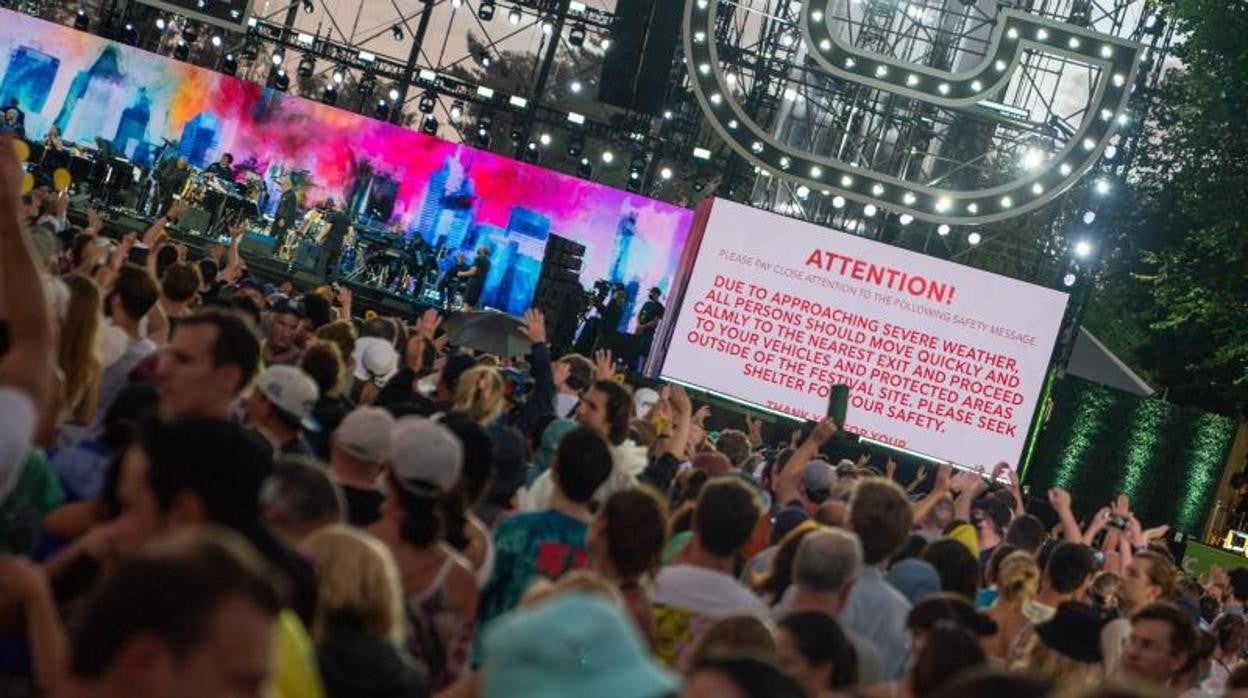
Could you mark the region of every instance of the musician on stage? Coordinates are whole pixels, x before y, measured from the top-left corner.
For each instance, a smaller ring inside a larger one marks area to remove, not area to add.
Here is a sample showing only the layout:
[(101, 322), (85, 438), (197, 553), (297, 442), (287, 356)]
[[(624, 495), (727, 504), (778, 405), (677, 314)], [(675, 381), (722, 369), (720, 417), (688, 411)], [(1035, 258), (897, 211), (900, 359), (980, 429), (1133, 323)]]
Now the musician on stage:
[(624, 318), (624, 308), (627, 301), (627, 291), (623, 285), (617, 283), (612, 288), (611, 296), (604, 305), (598, 306), (600, 319), (597, 342), (595, 349), (610, 349), (614, 351), (618, 351), (619, 326)]
[(11, 135), (17, 138), (25, 138), (25, 133), (24, 126), (19, 119), (19, 111), (14, 108), (9, 108), (4, 111), (3, 119), (0, 123), (0, 134), (6, 134)]
[(468, 262), (465, 254), (461, 252), (456, 254), (455, 264), (447, 270), (438, 283), (438, 290), (442, 307), (449, 310), (451, 297), (455, 288), (462, 288), (464, 281), (463, 275), (472, 268)]
[(464, 299), (464, 304), (474, 310), (479, 308), (480, 300), (490, 268), (490, 248), (482, 245), (477, 251), (477, 255), (471, 267), (464, 271), (459, 272), (458, 276), (466, 280)]
[(434, 250), (424, 239), (422, 235), (414, 234), (408, 244), (404, 256), (404, 262), (405, 268), (410, 277), (416, 280), (416, 285), (413, 291), (413, 295), (419, 296), (429, 269), (431, 268), (434, 257)]
[(320, 275), (331, 281), (337, 278), (338, 274), (339, 261), (344, 243), (351, 226), (351, 220), (346, 211), (346, 200), (332, 203), (332, 210), (326, 217), (329, 224), (329, 229), (324, 240), (320, 258), (321, 262)]
[(43, 140), (43, 144), (46, 149), (54, 151), (61, 151), (65, 149), (61, 139), (59, 129), (53, 124), (49, 129)]
[(275, 212), (275, 219), (270, 233), (278, 240), (275, 249), (282, 250), (288, 234), (298, 216), (298, 198), (289, 177), (282, 177), (279, 181), (279, 186), (281, 193)]
[(643, 305), (638, 314), (637, 341), (639, 367), (643, 366), (650, 352), (657, 327), (665, 315), (665, 306), (660, 302), (661, 290), (657, 287), (653, 287), (649, 290), (648, 299)]
[(233, 165), (234, 159), (231, 153), (224, 153), (218, 162), (206, 168), (205, 173), (211, 175), (218, 177), (227, 181), (233, 181), (234, 175)]
[(189, 161), (184, 156), (173, 160), (166, 160), (158, 167), (157, 180), (160, 190), (161, 201), (159, 211), (167, 211), (176, 197), (181, 194), (190, 176)]

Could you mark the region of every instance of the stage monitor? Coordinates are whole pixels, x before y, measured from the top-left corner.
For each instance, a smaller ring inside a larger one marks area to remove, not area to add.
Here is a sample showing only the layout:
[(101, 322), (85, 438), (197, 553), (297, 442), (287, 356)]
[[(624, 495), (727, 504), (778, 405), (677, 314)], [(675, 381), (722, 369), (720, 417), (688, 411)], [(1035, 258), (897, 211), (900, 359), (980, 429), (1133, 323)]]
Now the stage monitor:
[(832, 385), (843, 384), (851, 388), (845, 427), (866, 438), (929, 457), (968, 466), (1018, 463), (1045, 378), (1067, 303), (1067, 294), (727, 201), (714, 200), (700, 209), (685, 267), (692, 267), (661, 370), (663, 376), (777, 413), (815, 420), (827, 414)]
[(181, 0), (136, 0), (140, 3), (185, 16), (189, 18), (218, 26), (229, 30), (242, 32), (246, 31), (248, 22), (252, 14), (254, 0)]

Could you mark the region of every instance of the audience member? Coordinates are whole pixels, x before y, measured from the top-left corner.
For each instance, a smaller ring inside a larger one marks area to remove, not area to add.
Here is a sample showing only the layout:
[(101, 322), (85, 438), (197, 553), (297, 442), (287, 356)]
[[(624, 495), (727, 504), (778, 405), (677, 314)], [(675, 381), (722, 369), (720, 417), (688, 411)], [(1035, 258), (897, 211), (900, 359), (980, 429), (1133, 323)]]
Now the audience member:
[(344, 499), (347, 522), (354, 526), (369, 527), (381, 517), (380, 509), (385, 497), (378, 485), (392, 459), (393, 450), (392, 434), (395, 423), (387, 411), (373, 407), (360, 407), (347, 415), (332, 436), (329, 474), (340, 487)]
[(303, 433), (319, 431), (320, 426), (311, 415), (319, 396), (317, 386), (306, 373), (292, 366), (274, 365), (264, 370), (257, 379), (251, 393), (245, 402), (244, 423), (253, 428), (261, 435), (275, 457), (294, 456), (314, 457), (312, 449)]

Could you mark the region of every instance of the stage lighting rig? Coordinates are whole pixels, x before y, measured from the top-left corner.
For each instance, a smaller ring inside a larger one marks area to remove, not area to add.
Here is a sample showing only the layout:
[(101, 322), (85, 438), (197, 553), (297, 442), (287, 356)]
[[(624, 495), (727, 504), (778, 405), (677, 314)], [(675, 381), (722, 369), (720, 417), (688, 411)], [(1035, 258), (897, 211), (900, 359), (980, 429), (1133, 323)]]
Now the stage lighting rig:
[(277, 90), (285, 92), (289, 89), (290, 83), (290, 78), (284, 69), (279, 68), (274, 79), (274, 86)]
[(456, 99), (452, 103), (451, 107), (449, 111), (450, 117), (453, 122), (457, 122), (462, 119), (464, 110), (464, 101)]
[(75, 15), (74, 26), (77, 29), (81, 31), (88, 31), (90, 27), (90, 19), (85, 9), (80, 8)]
[(332, 84), (326, 86), (322, 94), (322, 102), (331, 105), (336, 104), (338, 97), (338, 89)]
[(496, 11), (496, 3), (492, 0), (481, 0), (478, 6), (477, 11), (478, 18), (484, 22), (492, 21)]
[(279, 66), (283, 65), (285, 61), (285, 57), (284, 50), (279, 48), (272, 53), (271, 57), (271, 61), (274, 66)]
[(439, 127), (439, 123), (436, 117), (431, 114), (425, 117), (422, 122), (421, 129), (424, 133), (431, 135), (436, 135)]
[(591, 179), (593, 175), (593, 168), (591, 160), (585, 156), (579, 161), (576, 174), (583, 179)]
[(297, 73), (300, 78), (310, 78), (314, 74), (316, 63), (315, 58), (311, 55), (305, 54), (301, 59), (297, 67)]
[(312, 0), (302, 0), (302, 5), (303, 9), (306, 14), (311, 14), (315, 12), (315, 6)]
[(511, 25), (515, 26), (520, 24), (524, 16), (518, 6), (513, 6), (508, 14), (508, 21)]
[(405, 37), (405, 32), (400, 24), (396, 23), (391, 28), (391, 32), (393, 39), (397, 42), (402, 42)]
[(177, 60), (182, 61), (186, 61), (189, 56), (189, 45), (183, 40), (179, 40), (175, 45), (172, 52), (173, 57)]
[(419, 111), (425, 114), (432, 114), (436, 105), (436, 94), (431, 91), (425, 91), (420, 95), (418, 102), (418, 107)]
[(586, 26), (582, 23), (578, 22), (571, 27), (568, 33), (567, 37), (569, 44), (575, 47), (583, 47), (587, 33)]
[(381, 98), (376, 103), (374, 112), (377, 117), (383, 119), (388, 118), (390, 110), (389, 102), (385, 99)]
[(376, 85), (376, 79), (372, 73), (365, 73), (358, 83), (357, 86), (359, 93), (365, 96), (371, 95), (375, 91)]
[(236, 75), (239, 67), (237, 59), (234, 54), (230, 53), (223, 58), (221, 71), (228, 75), (232, 76)]

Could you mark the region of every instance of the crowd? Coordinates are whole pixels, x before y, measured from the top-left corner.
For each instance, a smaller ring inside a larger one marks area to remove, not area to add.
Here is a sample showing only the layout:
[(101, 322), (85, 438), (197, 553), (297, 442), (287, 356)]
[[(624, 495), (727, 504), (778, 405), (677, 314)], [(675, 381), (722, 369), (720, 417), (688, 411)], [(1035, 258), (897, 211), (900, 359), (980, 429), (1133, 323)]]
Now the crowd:
[(748, 416), (712, 415), (678, 386), (628, 386), (609, 354), (551, 357), (542, 313), (530, 310), (522, 327), (532, 345), (524, 357), (491, 356), (451, 344), (436, 311), (417, 318), (354, 317), (350, 293), (269, 285), (249, 275), (233, 244), (193, 259), (164, 233), (177, 205), (144, 235), (107, 243), (95, 215), (82, 230), (68, 224), (65, 198), (39, 191), (22, 198), (20, 171), (8, 143), (0, 142), (0, 628), (0, 696), (597, 696), (601, 698), (851, 696), (1248, 696), (1244, 651), (1248, 568), (1193, 579), (1177, 566), (1160, 528), (1146, 530), (1122, 497), (1080, 521), (1069, 493), (1056, 489), (1033, 501), (1023, 496), (1013, 470), (920, 469), (902, 485), (895, 462), (872, 463), (828, 420), (784, 434)]

